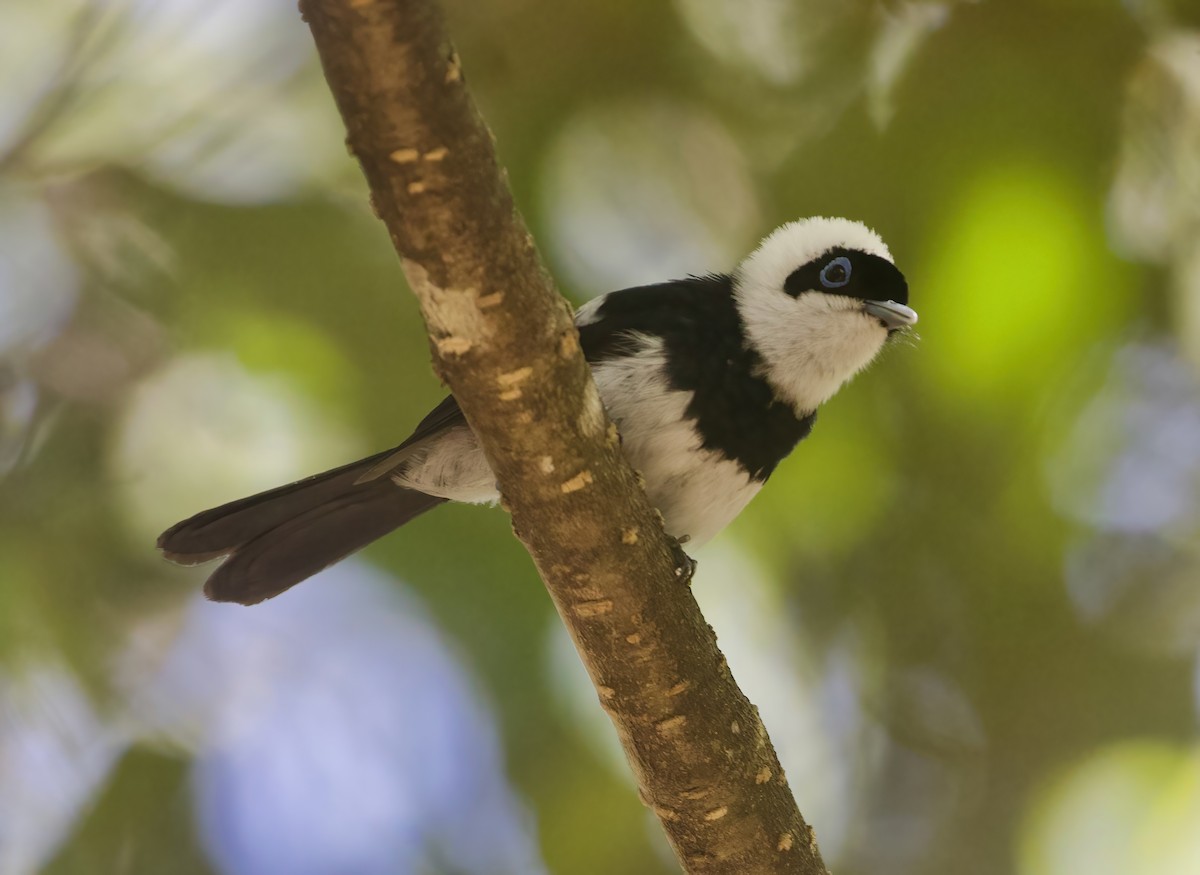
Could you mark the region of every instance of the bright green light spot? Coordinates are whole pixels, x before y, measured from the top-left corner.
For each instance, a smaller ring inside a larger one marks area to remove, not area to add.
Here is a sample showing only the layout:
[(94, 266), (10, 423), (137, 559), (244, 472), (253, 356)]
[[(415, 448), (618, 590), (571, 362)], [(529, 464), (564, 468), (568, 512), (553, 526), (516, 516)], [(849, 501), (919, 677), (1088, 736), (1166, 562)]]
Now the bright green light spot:
[(921, 362), (950, 395), (978, 397), (982, 402), (1022, 400), (1067, 364), (1112, 321), (1126, 290), (1128, 274), (1108, 251), (1097, 208), (1087, 206), (1082, 195), (1060, 177), (1037, 167), (1022, 165), (986, 171), (928, 239), (938, 247), (926, 257), (921, 274), (911, 279), (912, 302), (921, 314)]

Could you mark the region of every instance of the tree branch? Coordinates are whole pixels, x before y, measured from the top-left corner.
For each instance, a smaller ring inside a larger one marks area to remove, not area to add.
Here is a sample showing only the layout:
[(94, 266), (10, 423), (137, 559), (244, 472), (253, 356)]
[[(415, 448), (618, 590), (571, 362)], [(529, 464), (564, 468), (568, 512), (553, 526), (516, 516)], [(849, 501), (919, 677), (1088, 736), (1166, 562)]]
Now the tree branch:
[(365, 171), (375, 212), (385, 222), (426, 321), (436, 370), (454, 393), (483, 447), (518, 535), (531, 554), (618, 731), (645, 803), (657, 813), (686, 871), (696, 873), (825, 873), (811, 830), (799, 813), (757, 711), (738, 689), (689, 588), (681, 583), (661, 521), (620, 452), (617, 431), (607, 418), (579, 345), (568, 305), (552, 286), (497, 163), (490, 133), (472, 103), (437, 0), (301, 0), (301, 10), (314, 35), (323, 67), (348, 131), (348, 144)]

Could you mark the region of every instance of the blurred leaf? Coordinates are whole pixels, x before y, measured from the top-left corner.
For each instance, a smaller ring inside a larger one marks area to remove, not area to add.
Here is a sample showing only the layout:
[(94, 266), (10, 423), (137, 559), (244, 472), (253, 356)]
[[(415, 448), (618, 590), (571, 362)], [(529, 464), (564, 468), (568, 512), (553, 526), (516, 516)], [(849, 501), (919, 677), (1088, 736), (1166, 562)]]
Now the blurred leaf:
[(913, 668), (898, 673), (888, 684), (885, 701), (881, 703), (880, 719), (899, 742), (920, 752), (952, 759), (968, 754), (977, 756), (983, 753), (986, 746), (986, 737), (981, 720), (963, 691), (947, 677), (929, 668)]
[(61, 329), (75, 307), (81, 284), (80, 274), (56, 235), (51, 214), (42, 203), (17, 190), (0, 185), (0, 275), (0, 355), (9, 356), (24, 354), (49, 340)]
[(664, 99), (640, 100), (586, 108), (562, 127), (546, 160), (541, 186), (550, 250), (575, 288), (589, 294), (711, 271), (727, 271), (748, 251), (758, 226), (757, 202), (744, 156), (719, 121), (700, 109)]
[(1045, 472), (1058, 510), (1083, 523), (1103, 529), (1182, 536), (1200, 530), (1200, 455), (1193, 451), (1200, 445), (1200, 372), (1168, 346), (1130, 343), (1116, 350), (1107, 361), (1096, 355), (1086, 360), (1087, 377), (1103, 379), (1102, 385), (1090, 390), (1076, 385), (1072, 397), (1062, 399), (1060, 407), (1082, 405), (1062, 442), (1049, 457)]
[(1200, 34), (1169, 30), (1152, 44), (1131, 78), (1125, 106), (1120, 159), (1108, 203), (1116, 242), (1126, 251), (1158, 262), (1191, 251), (1200, 232)]
[(905, 2), (901, 0), (893, 10), (883, 12), (883, 23), (872, 53), (867, 93), (872, 120), (881, 127), (887, 124), (894, 113), (893, 92), (899, 76), (911, 61), (923, 42), (934, 32), (945, 25), (949, 17), (951, 4), (942, 2)]

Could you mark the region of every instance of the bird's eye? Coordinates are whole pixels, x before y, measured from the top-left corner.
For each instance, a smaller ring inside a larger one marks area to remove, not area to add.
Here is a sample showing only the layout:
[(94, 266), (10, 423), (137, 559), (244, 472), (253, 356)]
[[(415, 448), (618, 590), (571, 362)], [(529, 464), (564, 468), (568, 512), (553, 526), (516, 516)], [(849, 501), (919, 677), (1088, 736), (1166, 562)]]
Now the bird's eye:
[(842, 255), (830, 261), (820, 272), (820, 281), (825, 288), (835, 289), (843, 287), (849, 283), (852, 270), (851, 261)]

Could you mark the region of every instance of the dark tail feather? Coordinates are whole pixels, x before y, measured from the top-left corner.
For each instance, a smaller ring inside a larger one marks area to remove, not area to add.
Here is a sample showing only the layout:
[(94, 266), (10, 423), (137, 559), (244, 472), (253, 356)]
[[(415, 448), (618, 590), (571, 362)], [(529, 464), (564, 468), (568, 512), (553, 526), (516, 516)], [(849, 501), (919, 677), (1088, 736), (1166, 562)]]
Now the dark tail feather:
[[(310, 477), (201, 512), (173, 526), (160, 535), (157, 544), (167, 558), (181, 564), (196, 564), (228, 554), (232, 549), (310, 510), (330, 502), (350, 492), (356, 479), (394, 451), (390, 450)], [(389, 480), (383, 481), (394, 490), (399, 489)]]
[(202, 512), (169, 528), (157, 541), (166, 558), (181, 564), (196, 564), (222, 556), (229, 557), (208, 579), (204, 591), (210, 599), (253, 604), (274, 596), (377, 539), (445, 500), (395, 485), (389, 477), (355, 485), (356, 479), (394, 451), (390, 451), (284, 486)]
[(352, 494), (312, 509), (236, 548), (205, 584), (205, 593), (210, 599), (251, 604), (273, 597), (399, 527), (446, 500), (396, 486), (388, 480), (362, 491), (363, 495)]

